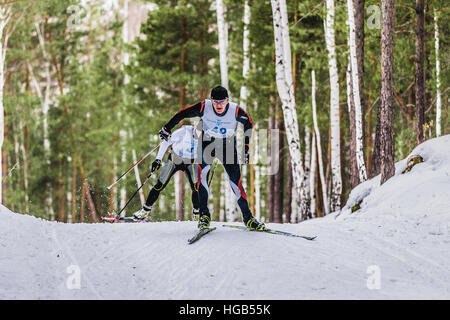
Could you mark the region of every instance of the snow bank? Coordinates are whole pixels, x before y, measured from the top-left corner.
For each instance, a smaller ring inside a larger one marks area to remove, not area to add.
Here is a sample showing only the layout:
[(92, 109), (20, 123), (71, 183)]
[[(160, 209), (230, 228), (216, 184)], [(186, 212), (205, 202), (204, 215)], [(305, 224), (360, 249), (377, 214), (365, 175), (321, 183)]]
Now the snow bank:
[[(407, 161), (396, 163), (396, 175), (380, 187), (379, 176), (362, 184), (355, 189), (341, 215), (332, 214), (324, 218), (309, 220), (299, 224), (268, 224), (272, 228), (302, 234), (319, 236), (315, 241), (223, 228), (219, 222), (211, 223), (218, 228), (193, 245), (186, 245), (197, 226), (192, 221), (131, 224), (67, 224), (48, 221), (12, 212), (0, 205), (0, 299), (253, 299), (450, 299), (450, 272), (448, 266), (450, 259), (450, 211), (448, 203), (450, 196), (450, 135), (427, 141), (411, 153), (420, 153), (425, 161), (417, 165), (408, 174), (401, 174)], [(362, 200), (360, 210), (350, 214), (349, 207)]]
[[(359, 203), (359, 212), (375, 212), (379, 214), (390, 214), (394, 211), (399, 213), (403, 213), (409, 216), (416, 215), (435, 215), (448, 214), (450, 210), (448, 204), (450, 197), (450, 134), (442, 137), (428, 140), (415, 148), (406, 159), (400, 161), (395, 164), (395, 176), (380, 186), (380, 175), (361, 184), (353, 189), (346, 204), (339, 215), (351, 215), (351, 208)], [(411, 171), (404, 173), (408, 159), (415, 155), (421, 155), (424, 161), (414, 166)]]

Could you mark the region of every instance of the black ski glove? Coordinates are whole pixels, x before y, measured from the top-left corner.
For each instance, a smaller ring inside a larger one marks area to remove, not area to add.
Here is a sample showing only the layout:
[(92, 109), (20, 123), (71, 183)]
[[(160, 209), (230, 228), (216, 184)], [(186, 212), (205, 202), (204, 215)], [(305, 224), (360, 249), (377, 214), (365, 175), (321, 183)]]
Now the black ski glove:
[(171, 133), (171, 131), (164, 126), (163, 126), (161, 130), (160, 129), (159, 134), (161, 138), (162, 139), (168, 141), (170, 137)]
[(157, 159), (152, 163), (151, 171), (153, 172), (157, 170), (161, 167), (161, 160)]

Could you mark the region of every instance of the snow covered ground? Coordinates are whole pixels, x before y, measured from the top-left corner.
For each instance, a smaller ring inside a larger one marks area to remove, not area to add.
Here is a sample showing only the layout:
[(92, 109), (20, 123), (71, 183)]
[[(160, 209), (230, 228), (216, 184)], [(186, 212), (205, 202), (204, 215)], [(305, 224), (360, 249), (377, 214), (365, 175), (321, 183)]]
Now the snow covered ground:
[[(419, 146), (411, 153), (423, 155), (425, 162), (417, 165), (408, 174), (401, 174), (406, 165), (406, 160), (396, 163), (396, 176), (380, 187), (379, 176), (355, 188), (345, 208), (324, 218), (311, 220), (298, 224), (268, 224), (272, 228), (302, 234), (319, 236), (315, 241), (223, 228), (219, 222), (212, 223), (219, 228), (193, 245), (186, 244), (196, 228), (195, 222), (164, 222), (141, 224), (66, 224), (46, 221), (25, 215), (14, 213), (0, 205), (0, 299), (240, 299), (450, 299), (450, 135), (430, 140)], [(349, 208), (363, 199), (360, 210), (351, 213)]]

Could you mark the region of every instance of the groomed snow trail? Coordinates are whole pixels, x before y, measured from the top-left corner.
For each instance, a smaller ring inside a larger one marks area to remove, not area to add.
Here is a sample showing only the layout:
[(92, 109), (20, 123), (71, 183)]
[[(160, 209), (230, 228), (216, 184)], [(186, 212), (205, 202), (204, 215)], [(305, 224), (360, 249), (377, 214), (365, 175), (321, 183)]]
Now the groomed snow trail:
[[(1, 208), (0, 299), (417, 299), (450, 299), (450, 278), (448, 249), (450, 242), (448, 230), (433, 234), (420, 234), (408, 227), (393, 230), (373, 221), (335, 221), (332, 217), (310, 221), (297, 225), (268, 225), (272, 228), (305, 234), (318, 234), (316, 241), (223, 228), (219, 223), (212, 223), (219, 228), (193, 245), (188, 245), (187, 240), (196, 228), (194, 222), (169, 222), (138, 224), (81, 224), (71, 225), (40, 220), (35, 218), (7, 212)], [(380, 289), (369, 289), (368, 284), (372, 276), (370, 266), (378, 266), (380, 273)], [(80, 289), (72, 288), (73, 265), (80, 270)], [(393, 221), (384, 221), (391, 226)]]
[[(297, 224), (267, 224), (271, 228), (306, 235), (318, 235), (315, 241), (225, 228), (218, 222), (211, 223), (218, 228), (190, 246), (186, 243), (196, 230), (196, 222), (183, 222), (68, 224), (47, 221), (14, 212), (0, 205), (0, 299), (252, 299), (450, 299), (450, 209), (448, 202), (450, 195), (450, 135), (436, 139), (432, 139), (417, 148), (424, 156), (425, 163), (416, 165), (410, 173), (404, 175), (400, 173), (406, 165), (405, 161), (397, 163), (397, 175), (380, 187), (375, 178), (360, 185), (351, 193), (349, 203), (341, 212)], [(351, 213), (348, 208), (362, 197), (361, 210)]]

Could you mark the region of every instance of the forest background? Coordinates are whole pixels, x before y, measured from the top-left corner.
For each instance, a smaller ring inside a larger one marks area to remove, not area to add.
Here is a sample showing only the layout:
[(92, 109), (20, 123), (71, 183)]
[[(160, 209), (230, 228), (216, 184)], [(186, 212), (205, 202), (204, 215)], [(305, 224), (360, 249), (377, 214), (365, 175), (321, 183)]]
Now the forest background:
[[(382, 27), (382, 1), (288, 0), (286, 9), (291, 51), (290, 62), (302, 168), (302, 196), (296, 190), (287, 135), (283, 100), (277, 85), (277, 52), (274, 25), (274, 7), (285, 0), (187, 0), (151, 1), (47, 0), (43, 1), (1, 1), (0, 6), (0, 96), (3, 120), (1, 200), (3, 204), (14, 211), (63, 222), (96, 222), (114, 210), (120, 210), (149, 173), (154, 153), (110, 190), (106, 188), (143, 155), (159, 143), (158, 129), (178, 110), (208, 97), (212, 87), (221, 84), (228, 88), (232, 99), (247, 110), (255, 125), (251, 146), (252, 160), (250, 165), (243, 165), (243, 182), (253, 214), (267, 222), (297, 222), (322, 216), (343, 207), (351, 190), (362, 181), (381, 173), (379, 148), (384, 142), (377, 132), (381, 117)], [(394, 48), (393, 129), (395, 162), (404, 158), (423, 140), (450, 133), (450, 118), (448, 113), (450, 17), (448, 3), (442, 0), (413, 2), (401, 0), (395, 2)], [(182, 174), (177, 174), (161, 195), (152, 214), (154, 220), (191, 220), (190, 187)], [(240, 217), (221, 165), (217, 165), (210, 189), (210, 206), (214, 220), (237, 221)], [(124, 211), (128, 215), (139, 209), (156, 178), (152, 177)], [(355, 107), (351, 52), (356, 56), (359, 99)], [(268, 156), (275, 153), (280, 160), (276, 174), (269, 174)], [(349, 4), (353, 5), (355, 37), (352, 41), (348, 20)], [(274, 145), (264, 143), (264, 137), (274, 131), (280, 142)], [(334, 75), (333, 68), (330, 44), (334, 47), (336, 66)], [(306, 211), (300, 211), (298, 199), (308, 202)], [(338, 100), (333, 100), (333, 83), (338, 85)], [(362, 160), (358, 158), (358, 142), (361, 146)], [(333, 31), (333, 44), (326, 34)]]

